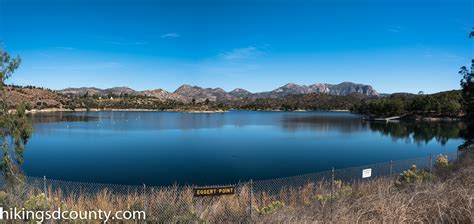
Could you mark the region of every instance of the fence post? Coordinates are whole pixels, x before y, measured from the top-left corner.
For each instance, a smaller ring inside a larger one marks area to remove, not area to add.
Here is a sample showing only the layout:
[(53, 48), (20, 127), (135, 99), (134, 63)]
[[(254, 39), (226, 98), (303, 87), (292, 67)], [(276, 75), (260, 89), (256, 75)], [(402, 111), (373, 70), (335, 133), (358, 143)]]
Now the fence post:
[(43, 184), (44, 200), (44, 212), (46, 212), (47, 208), (47, 191), (46, 180), (46, 176), (44, 176), (43, 179)]
[(391, 159), (389, 165), (390, 166), (389, 170), (389, 174), (390, 180), (392, 180), (393, 170), (393, 162)]
[(391, 186), (394, 180), (393, 179), (393, 162), (394, 161), (390, 160), (389, 165), (389, 184), (388, 191), (390, 194), (391, 190)]
[[(143, 190), (142, 194), (143, 198), (143, 208), (146, 216), (147, 214), (148, 216), (147, 211), (147, 204), (146, 197), (147, 199), (146, 194), (146, 186), (147, 185), (143, 184)], [(147, 219), (145, 215), (144, 223), (146, 224), (147, 223)]]
[(430, 160), (429, 164), (430, 168), (429, 166), (429, 172), (431, 176), (432, 172), (432, 154), (429, 155), (429, 160)]
[(250, 178), (249, 194), (249, 206), (250, 204), (249, 213), (249, 223), (252, 223), (252, 202), (253, 186), (253, 180), (251, 179)]
[(334, 167), (332, 167), (331, 180), (331, 187), (330, 202), (331, 202), (330, 205), (331, 222), (332, 224), (333, 222), (333, 203), (334, 187), (334, 179), (335, 181), (334, 172)]
[(459, 162), (459, 148), (457, 148), (456, 153), (456, 162)]

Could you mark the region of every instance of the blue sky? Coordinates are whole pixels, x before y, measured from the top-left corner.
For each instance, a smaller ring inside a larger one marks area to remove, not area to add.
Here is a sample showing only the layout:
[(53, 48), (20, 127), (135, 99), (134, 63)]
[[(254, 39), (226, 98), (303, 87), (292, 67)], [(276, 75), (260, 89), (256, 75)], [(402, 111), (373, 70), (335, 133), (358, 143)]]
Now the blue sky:
[(338, 0), (252, 0), (173, 0), (154, 1), (148, 0), (67, 0), (0, 0), (0, 45), (12, 54), (21, 56), (23, 60), (21, 67), (9, 82), (14, 84), (43, 86), (55, 89), (70, 87), (93, 86), (104, 88), (116, 86), (127, 86), (139, 90), (161, 88), (172, 92), (183, 83), (208, 87), (221, 87), (225, 89), (243, 88), (253, 91), (267, 91), (290, 82), (301, 84), (352, 82), (369, 84), (382, 93), (423, 91), (430, 93), (445, 90), (458, 89), (460, 77), (456, 75), (460, 66), (469, 64), (473, 54), (474, 39), (469, 39), (468, 34), (474, 25), (474, 2), (469, 0), (362, 0), (358, 1)]

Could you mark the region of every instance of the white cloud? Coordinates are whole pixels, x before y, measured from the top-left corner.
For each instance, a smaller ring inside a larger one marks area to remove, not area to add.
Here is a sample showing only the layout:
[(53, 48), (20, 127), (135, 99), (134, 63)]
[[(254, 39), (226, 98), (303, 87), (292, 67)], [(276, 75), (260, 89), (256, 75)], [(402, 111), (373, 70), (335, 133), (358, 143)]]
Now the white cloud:
[(398, 27), (393, 27), (388, 29), (388, 32), (397, 33), (401, 32), (402, 30), (400, 26), (396, 26)]
[(66, 70), (75, 71), (84, 71), (104, 69), (112, 69), (123, 68), (122, 64), (112, 61), (108, 61), (110, 62), (101, 62), (86, 64), (80, 64), (62, 65), (58, 65), (38, 66), (34, 66), (33, 69), (42, 70), (63, 70), (68, 71)]
[(180, 34), (176, 33), (167, 33), (162, 35), (161, 34), (161, 38), (179, 38), (180, 36)]
[(76, 48), (70, 47), (58, 46), (54, 48), (57, 48), (55, 49), (66, 50), (76, 50)]
[(424, 50), (423, 56), (427, 58), (430, 58), (434, 56), (432, 49), (428, 48)]
[(252, 46), (248, 46), (250, 47), (240, 48), (234, 49), (228, 52), (227, 52), (220, 54), (221, 57), (227, 60), (242, 59), (254, 57), (262, 54), (263, 52), (256, 47)]
[(132, 42), (116, 41), (107, 41), (106, 43), (115, 45), (128, 46), (136, 46), (147, 45), (148, 43), (149, 42), (141, 41)]
[(135, 42), (134, 45), (147, 45), (148, 43), (149, 42), (142, 41), (140, 42)]
[(468, 59), (460, 55), (449, 53), (445, 53), (444, 56), (448, 58), (456, 60), (460, 60), (460, 61), (462, 60), (467, 61)]
[(41, 52), (39, 53), (38, 53), (41, 57), (48, 58), (53, 58), (53, 56), (49, 54)]
[(424, 50), (423, 56), (426, 58), (433, 58), (435, 57), (439, 59), (446, 60), (446, 59), (462, 61), (468, 61), (468, 60), (465, 56), (449, 52), (436, 50), (438, 51), (436, 51), (432, 49), (428, 48)]

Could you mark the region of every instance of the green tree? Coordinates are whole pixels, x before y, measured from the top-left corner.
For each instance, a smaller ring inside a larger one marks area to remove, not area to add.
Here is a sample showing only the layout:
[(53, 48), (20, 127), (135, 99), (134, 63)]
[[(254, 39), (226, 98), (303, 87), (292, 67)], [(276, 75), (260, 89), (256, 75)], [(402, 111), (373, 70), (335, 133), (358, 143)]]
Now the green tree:
[[(472, 59), (471, 62), (471, 70), (470, 72), (466, 66), (462, 66), (459, 72), (459, 73), (462, 77), (461, 81), (463, 104), (464, 108), (466, 112), (466, 118), (471, 121), (474, 117), (474, 86), (473, 82), (474, 72), (474, 59)], [(473, 31), (470, 32), (469, 38), (470, 38), (474, 37), (474, 29), (473, 27)]]
[[(474, 71), (474, 58), (471, 62), (471, 70), (470, 72), (466, 66), (461, 67), (459, 73), (462, 77), (461, 81), (462, 93), (462, 104), (466, 114), (466, 118), (467, 124), (465, 129), (460, 133), (465, 140), (463, 144), (458, 148), (465, 148), (471, 146), (474, 142), (474, 100), (474, 85), (473, 81)], [(472, 32), (471, 30), (469, 37), (471, 38), (474, 37), (474, 27)]]
[(401, 115), (405, 113), (405, 107), (404, 103), (401, 99), (397, 98), (394, 98), (387, 101), (385, 108), (386, 106), (385, 111), (390, 115)]
[(23, 161), (23, 153), (25, 145), (32, 134), (32, 127), (26, 116), (24, 104), (20, 104), (16, 109), (16, 111), (10, 111), (11, 107), (8, 105), (7, 98), (7, 92), (5, 88), (4, 89), (6, 80), (10, 78), (18, 67), (21, 61), (19, 57), (13, 58), (6, 52), (0, 49), (0, 100), (1, 98), (0, 107), (0, 135), (2, 147), (2, 158), (0, 166), (7, 181), (10, 183), (22, 182), (23, 176), (19, 167)]
[(459, 112), (461, 109), (461, 104), (458, 102), (451, 100), (441, 105), (441, 112), (443, 115), (452, 116), (458, 116)]
[(462, 93), (462, 101), (464, 109), (466, 113), (466, 119), (470, 120), (471, 122), (474, 118), (474, 85), (473, 81), (474, 73), (474, 61), (473, 59), (473, 64), (470, 71), (469, 70), (466, 66), (462, 66), (459, 72), (458, 72), (462, 77), (461, 81)]

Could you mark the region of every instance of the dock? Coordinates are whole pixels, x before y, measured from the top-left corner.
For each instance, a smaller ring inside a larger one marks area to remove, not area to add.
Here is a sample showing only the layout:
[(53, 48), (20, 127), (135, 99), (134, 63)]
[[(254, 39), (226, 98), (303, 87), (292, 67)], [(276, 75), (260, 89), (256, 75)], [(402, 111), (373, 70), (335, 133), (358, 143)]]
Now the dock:
[(386, 118), (382, 117), (376, 118), (364, 117), (363, 120), (370, 121), (380, 121), (387, 122), (400, 120), (403, 117), (407, 115), (398, 115), (400, 116), (384, 117)]

